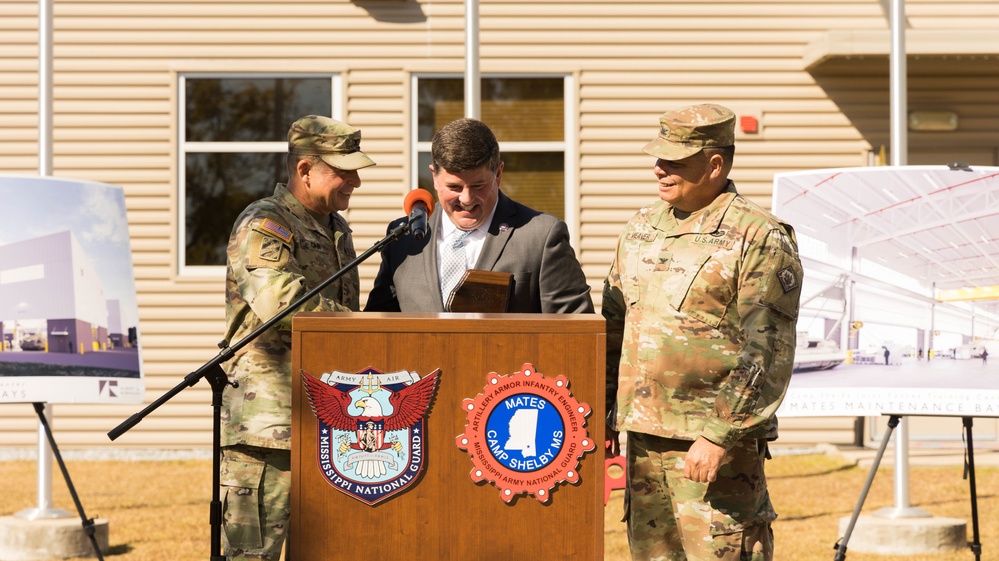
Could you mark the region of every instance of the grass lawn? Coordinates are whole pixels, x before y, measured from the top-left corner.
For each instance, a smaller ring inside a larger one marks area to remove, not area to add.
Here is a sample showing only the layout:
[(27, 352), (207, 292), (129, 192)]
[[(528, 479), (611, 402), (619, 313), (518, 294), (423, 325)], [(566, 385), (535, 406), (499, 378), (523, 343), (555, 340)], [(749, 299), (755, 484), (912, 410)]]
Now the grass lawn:
[[(88, 517), (109, 519), (110, 550), (104, 557), (110, 561), (192, 561), (206, 559), (210, 553), (208, 511), (211, 494), (211, 461), (205, 460), (144, 461), (101, 461), (78, 460), (66, 462)], [(833, 560), (839, 519), (850, 516), (867, 475), (867, 469), (855, 467), (835, 455), (779, 456), (767, 464), (772, 498), (780, 517), (774, 525), (777, 543), (776, 558), (781, 561)], [(910, 467), (910, 503), (937, 516), (967, 520), (969, 540), (971, 536), (970, 492), (961, 467)], [(0, 515), (6, 516), (37, 505), (35, 461), (1, 461), (0, 466)], [(995, 491), (999, 486), (999, 469), (978, 467), (977, 473), (982, 559), (999, 559), (999, 501)], [(622, 493), (616, 490), (605, 512), (605, 560), (628, 560), (627, 540), (621, 519)], [(848, 561), (962, 561), (975, 559), (968, 547), (949, 553), (918, 555), (884, 555), (863, 553), (847, 548)], [(891, 468), (881, 467), (863, 509), (865, 514), (893, 505), (893, 474)], [(76, 512), (57, 466), (53, 464), (53, 503), (57, 507)]]

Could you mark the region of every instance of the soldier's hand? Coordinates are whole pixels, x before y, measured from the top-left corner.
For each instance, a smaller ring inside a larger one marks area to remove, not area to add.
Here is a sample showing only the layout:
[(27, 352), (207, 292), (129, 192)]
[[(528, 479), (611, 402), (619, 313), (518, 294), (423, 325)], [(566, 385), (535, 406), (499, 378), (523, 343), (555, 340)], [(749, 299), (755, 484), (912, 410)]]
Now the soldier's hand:
[(605, 446), (605, 458), (614, 458), (620, 455), (620, 447), (619, 432), (609, 427), (606, 427)]
[(700, 436), (691, 446), (685, 457), (684, 476), (692, 481), (704, 483), (714, 482), (727, 451), (726, 449)]

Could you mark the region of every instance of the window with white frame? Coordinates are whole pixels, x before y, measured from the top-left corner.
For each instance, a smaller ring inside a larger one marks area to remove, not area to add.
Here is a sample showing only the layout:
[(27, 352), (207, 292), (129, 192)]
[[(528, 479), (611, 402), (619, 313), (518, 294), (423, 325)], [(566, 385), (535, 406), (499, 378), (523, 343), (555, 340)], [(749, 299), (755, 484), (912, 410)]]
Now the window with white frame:
[[(566, 219), (574, 212), (573, 198), (565, 196), (574, 164), (567, 140), (567, 123), (571, 122), (568, 104), (569, 78), (561, 75), (482, 75), (481, 84), (480, 119), (490, 127), (499, 141), (504, 165), (501, 190), (511, 198), (533, 208), (568, 220), (571, 229), (574, 221)], [(434, 134), (448, 122), (464, 117), (464, 82), (460, 75), (416, 75), (413, 81), (414, 94), (413, 159), (413, 183), (434, 193), (433, 180), (429, 167), (431, 163), (431, 142)]]
[(226, 245), (235, 220), (250, 203), (273, 193), (276, 184), (286, 182), (287, 131), (292, 123), (302, 116), (313, 114), (339, 118), (339, 76), (334, 74), (259, 74), (187, 73), (179, 76), (178, 179), (179, 268), (182, 273), (213, 272), (226, 263)]

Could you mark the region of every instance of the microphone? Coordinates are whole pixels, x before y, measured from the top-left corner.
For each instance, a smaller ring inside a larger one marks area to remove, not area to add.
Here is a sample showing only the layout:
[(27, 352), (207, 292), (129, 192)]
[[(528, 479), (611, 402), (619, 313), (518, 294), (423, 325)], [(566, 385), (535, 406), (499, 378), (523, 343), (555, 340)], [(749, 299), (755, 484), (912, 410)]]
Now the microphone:
[(420, 240), (426, 235), (428, 228), (427, 217), (432, 214), (434, 205), (433, 197), (429, 191), (418, 188), (410, 191), (406, 196), (404, 200), (404, 210), (408, 215), (410, 228), (412, 233), (416, 239)]

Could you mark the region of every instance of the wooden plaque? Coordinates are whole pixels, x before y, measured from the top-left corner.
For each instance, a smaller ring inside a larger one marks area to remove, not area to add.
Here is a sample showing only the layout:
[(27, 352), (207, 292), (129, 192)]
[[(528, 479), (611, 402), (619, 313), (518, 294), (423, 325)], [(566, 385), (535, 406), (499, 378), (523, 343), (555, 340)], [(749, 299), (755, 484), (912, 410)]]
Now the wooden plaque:
[(509, 302), (513, 288), (513, 277), (511, 273), (469, 269), (464, 274), (458, 284), (449, 297), (445, 307), (447, 312), (474, 313), (503, 313), (508, 311)]

